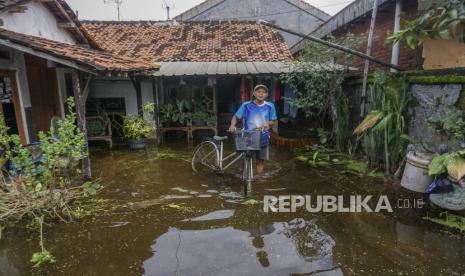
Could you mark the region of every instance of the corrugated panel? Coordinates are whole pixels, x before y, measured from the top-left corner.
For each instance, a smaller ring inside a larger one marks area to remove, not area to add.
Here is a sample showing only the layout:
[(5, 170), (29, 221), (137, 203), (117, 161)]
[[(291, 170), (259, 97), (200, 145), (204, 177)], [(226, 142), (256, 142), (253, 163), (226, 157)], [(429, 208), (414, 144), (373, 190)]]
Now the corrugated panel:
[(246, 66), (244, 62), (237, 62), (237, 73), (242, 75), (249, 74), (249, 73)]
[(155, 76), (177, 76), (200, 75), (243, 75), (266, 74), (277, 74), (289, 72), (288, 62), (157, 62), (161, 66), (160, 70), (155, 73)]
[(252, 62), (246, 62), (243, 64), (245, 64), (247, 71), (250, 74), (258, 74), (259, 72), (254, 65), (254, 63)]

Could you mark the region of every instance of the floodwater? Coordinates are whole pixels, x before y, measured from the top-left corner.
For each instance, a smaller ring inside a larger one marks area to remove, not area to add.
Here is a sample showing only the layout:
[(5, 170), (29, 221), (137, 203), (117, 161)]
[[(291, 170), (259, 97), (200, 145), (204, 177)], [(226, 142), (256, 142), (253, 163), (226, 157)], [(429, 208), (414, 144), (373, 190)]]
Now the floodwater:
[[(293, 161), (289, 152), (275, 148), (271, 153), (272, 160), (268, 164), (269, 177), (252, 185), (250, 197), (244, 198), (244, 185), (231, 174), (204, 176), (193, 174), (188, 161), (191, 149), (173, 145), (134, 153), (126, 150), (93, 151), (93, 174), (106, 186), (96, 197), (99, 205), (94, 207), (97, 214), (79, 219), (67, 224), (52, 224), (45, 227), (45, 247), (56, 257), (57, 263), (48, 266), (37, 274), (56, 275), (393, 275), (465, 275), (465, 237), (451, 233), (422, 219), (425, 211), (405, 208), (394, 208), (394, 213), (311, 213), (299, 208), (296, 213), (264, 213), (262, 200), (264, 195), (387, 195), (394, 202), (406, 194), (379, 178), (365, 178), (344, 173), (342, 168), (318, 169)], [(36, 232), (15, 229), (4, 231), (0, 246), (0, 275), (31, 275), (30, 256), (39, 249)], [(111, 210), (103, 213), (102, 208)]]

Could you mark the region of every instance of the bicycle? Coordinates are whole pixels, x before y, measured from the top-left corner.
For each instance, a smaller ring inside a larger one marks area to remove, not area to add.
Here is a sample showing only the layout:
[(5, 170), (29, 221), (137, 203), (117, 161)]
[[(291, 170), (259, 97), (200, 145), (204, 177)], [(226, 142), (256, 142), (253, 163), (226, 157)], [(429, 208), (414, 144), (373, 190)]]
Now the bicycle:
[(252, 183), (254, 178), (253, 161), (253, 156), (255, 152), (260, 150), (260, 145), (262, 133), (260, 130), (239, 130), (233, 133), (236, 151), (231, 153), (224, 157), (224, 141), (228, 139), (228, 136), (215, 136), (212, 138), (208, 138), (197, 146), (194, 151), (191, 163), (192, 168), (195, 172), (206, 173), (211, 172), (222, 173), (238, 161), (242, 159), (243, 161), (242, 180), (248, 184)]

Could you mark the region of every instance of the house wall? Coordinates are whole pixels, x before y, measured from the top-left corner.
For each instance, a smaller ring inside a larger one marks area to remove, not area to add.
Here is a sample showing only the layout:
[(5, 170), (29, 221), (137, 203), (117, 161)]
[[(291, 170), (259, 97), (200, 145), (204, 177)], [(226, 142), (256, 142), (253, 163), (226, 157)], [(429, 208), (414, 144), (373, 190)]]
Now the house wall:
[(75, 44), (72, 36), (62, 29), (57, 26), (57, 22), (54, 15), (42, 4), (34, 1), (32, 1), (24, 5), (28, 8), (22, 13), (9, 13), (7, 10), (0, 13), (0, 17), (3, 21), (3, 25), (2, 28), (21, 33), (45, 38), (71, 44)]
[[(125, 100), (126, 115), (138, 114), (137, 102), (137, 98), (136, 91), (129, 79), (97, 79), (92, 83), (89, 98), (124, 98)], [(142, 82), (141, 88), (142, 100), (142, 105), (146, 104), (145, 103), (153, 101), (152, 82)]]
[[(372, 56), (376, 58), (390, 63), (392, 51), (392, 44), (385, 40), (393, 33), (395, 14), (395, 1), (392, 1), (384, 7), (378, 12), (374, 34), (372, 50)], [(366, 51), (367, 40), (371, 17), (371, 12), (367, 17), (359, 19), (359, 21), (352, 24), (347, 24), (334, 32), (333, 34), (337, 39), (345, 36), (350, 32), (361, 39), (361, 44), (358, 50), (365, 53)], [(403, 42), (400, 43), (399, 66), (408, 69), (414, 69), (416, 66), (416, 51), (411, 49)], [(416, 0), (404, 0), (402, 12), (403, 11), (408, 19), (415, 18), (418, 14)], [(360, 69), (356, 72), (352, 73), (354, 75), (360, 75), (363, 71), (365, 60), (355, 56), (353, 67)], [(371, 63), (370, 64), (370, 72), (373, 72), (377, 68), (387, 69), (386, 67)]]
[[(255, 21), (259, 19), (263, 19), (267, 21), (272, 22), (284, 28), (291, 29), (298, 32), (307, 34), (311, 32), (319, 26), (326, 18), (319, 18), (315, 15), (313, 15), (286, 1), (282, 0), (227, 0), (190, 19), (194, 21), (217, 20), (246, 20)], [(290, 48), (301, 39), (297, 37), (283, 32), (281, 33)]]

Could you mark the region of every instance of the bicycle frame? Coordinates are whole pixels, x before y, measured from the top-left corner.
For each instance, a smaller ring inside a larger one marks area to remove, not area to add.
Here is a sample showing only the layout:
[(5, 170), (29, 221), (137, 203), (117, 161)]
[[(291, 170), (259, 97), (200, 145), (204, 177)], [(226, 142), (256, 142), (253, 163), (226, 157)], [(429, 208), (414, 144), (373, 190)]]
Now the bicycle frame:
[[(219, 171), (223, 171), (227, 169), (236, 162), (242, 158), (243, 158), (244, 154), (244, 153), (233, 152), (223, 158), (224, 150), (224, 145), (223, 141), (219, 141), (219, 152), (220, 152), (218, 160), (219, 160), (219, 164), (218, 165)], [(223, 164), (228, 160), (230, 159), (233, 158), (230, 162), (225, 165)]]

